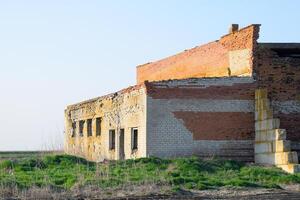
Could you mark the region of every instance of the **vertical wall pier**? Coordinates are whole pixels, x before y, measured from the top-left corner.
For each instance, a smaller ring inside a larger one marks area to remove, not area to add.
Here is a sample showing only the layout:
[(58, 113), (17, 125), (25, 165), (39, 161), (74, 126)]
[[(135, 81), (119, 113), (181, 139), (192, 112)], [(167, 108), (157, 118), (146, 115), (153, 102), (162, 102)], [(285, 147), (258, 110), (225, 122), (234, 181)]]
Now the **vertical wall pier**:
[(270, 101), (267, 96), (267, 89), (257, 89), (255, 92), (255, 163), (262, 164), (270, 165), (274, 165), (282, 169), (287, 172), (291, 173), (300, 172), (300, 166), (298, 163), (298, 159), (297, 152), (291, 151), (291, 145), (289, 140), (286, 140), (286, 129), (280, 129), (280, 120), (277, 118), (273, 118), (273, 112), (272, 107)]

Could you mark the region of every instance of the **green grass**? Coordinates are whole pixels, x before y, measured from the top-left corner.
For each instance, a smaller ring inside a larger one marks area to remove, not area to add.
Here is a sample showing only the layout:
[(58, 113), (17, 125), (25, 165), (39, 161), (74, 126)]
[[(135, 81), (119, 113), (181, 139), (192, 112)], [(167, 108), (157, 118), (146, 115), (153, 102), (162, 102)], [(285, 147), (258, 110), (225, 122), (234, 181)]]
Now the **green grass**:
[(12, 159), (24, 159), (28, 158), (39, 157), (45, 155), (54, 154), (58, 154), (62, 152), (56, 151), (7, 151), (5, 152), (1, 151), (0, 154), (0, 162), (1, 160)]
[(98, 164), (84, 160), (84, 159), (66, 155), (47, 155), (42, 157), (27, 158), (19, 160), (6, 160), (0, 161), (0, 186), (6, 187), (11, 186), (16, 186), (20, 188), (28, 188), (34, 186), (42, 187), (47, 186), (54, 188), (69, 189), (74, 186), (96, 185), (102, 188), (111, 188), (130, 184), (134, 184), (138, 185), (150, 183), (159, 184), (169, 184), (176, 190), (181, 188), (188, 189), (206, 189), (215, 188), (223, 186), (238, 187), (255, 187), (278, 188), (280, 184), (300, 183), (300, 174), (291, 175), (286, 173), (279, 169), (275, 168), (266, 168), (255, 166), (248, 166), (242, 163), (215, 159), (209, 160), (202, 160), (196, 157), (170, 159), (148, 158), (144, 158), (133, 160), (120, 161)]

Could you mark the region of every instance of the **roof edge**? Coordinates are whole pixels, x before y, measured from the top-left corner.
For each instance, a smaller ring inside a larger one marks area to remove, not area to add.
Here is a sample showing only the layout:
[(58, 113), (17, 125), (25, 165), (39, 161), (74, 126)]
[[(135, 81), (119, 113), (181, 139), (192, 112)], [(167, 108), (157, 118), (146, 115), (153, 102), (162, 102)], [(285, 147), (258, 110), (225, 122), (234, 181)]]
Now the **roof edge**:
[(82, 101), (73, 104), (67, 105), (66, 110), (69, 109), (71, 109), (76, 106), (76, 107), (81, 106), (85, 104), (86, 104), (101, 100), (112, 98), (115, 96), (124, 94), (129, 93), (133, 91), (138, 90), (142, 88), (145, 88), (145, 84), (143, 83), (141, 84), (139, 84), (122, 89), (116, 92), (110, 93), (109, 94), (97, 97)]

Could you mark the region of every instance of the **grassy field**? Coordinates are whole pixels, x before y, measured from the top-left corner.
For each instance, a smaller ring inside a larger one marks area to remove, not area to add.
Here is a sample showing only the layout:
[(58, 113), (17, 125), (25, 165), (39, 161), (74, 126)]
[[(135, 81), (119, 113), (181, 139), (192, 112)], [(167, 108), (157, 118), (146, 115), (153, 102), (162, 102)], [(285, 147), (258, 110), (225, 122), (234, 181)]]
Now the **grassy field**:
[(50, 187), (56, 189), (70, 190), (75, 187), (94, 186), (101, 189), (122, 187), (130, 185), (145, 185), (149, 184), (162, 185), (169, 185), (172, 191), (176, 191), (182, 189), (198, 189), (196, 190), (211, 189), (221, 187), (251, 187), (278, 188), (283, 184), (287, 184), (300, 183), (300, 174), (290, 175), (277, 168), (265, 168), (257, 166), (245, 164), (233, 161), (227, 161), (215, 159), (207, 160), (202, 160), (196, 157), (169, 159), (150, 158), (102, 163), (93, 163), (77, 157), (65, 155), (37, 155), (28, 153), (25, 158), (19, 159), (20, 155), (15, 155), (11, 158), (0, 161), (0, 185), (2, 188), (9, 187), (16, 187), (20, 189), (27, 189), (31, 187)]
[(5, 152), (3, 151), (1, 152), (0, 153), (0, 161), (3, 160), (14, 160), (18, 159), (18, 160), (22, 159), (31, 158), (35, 158), (47, 155), (60, 154), (63, 152), (55, 151), (9, 151)]

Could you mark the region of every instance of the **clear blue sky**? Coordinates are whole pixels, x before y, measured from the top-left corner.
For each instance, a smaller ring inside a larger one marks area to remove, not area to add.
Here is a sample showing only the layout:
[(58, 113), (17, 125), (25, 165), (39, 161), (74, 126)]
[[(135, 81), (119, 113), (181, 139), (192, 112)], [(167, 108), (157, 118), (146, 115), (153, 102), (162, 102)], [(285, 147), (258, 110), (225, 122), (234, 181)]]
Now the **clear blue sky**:
[(64, 120), (63, 112), (66, 105), (115, 91), (128, 86), (135, 84), (135, 67), (140, 64), (159, 59), (189, 48), (217, 39), (227, 32), (230, 23), (239, 23), (241, 27), (254, 23), (262, 23), (260, 41), (267, 42), (300, 42), (300, 1), (252, 0), (180, 0), (160, 0), (142, 1), (138, 0), (118, 1), (92, 1), (60, 0), (30, 1), (0, 0), (0, 112), (0, 150), (36, 150), (58, 144), (62, 137)]

